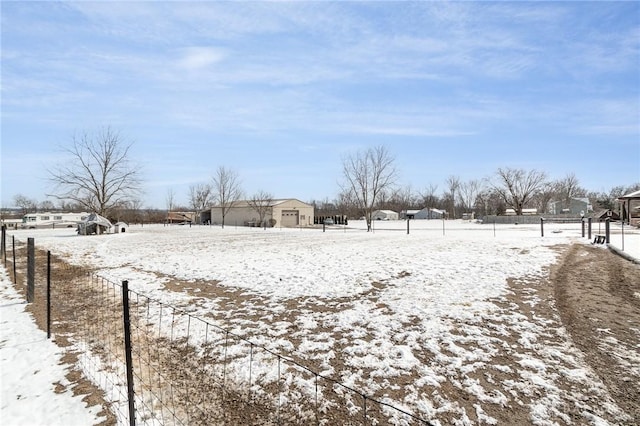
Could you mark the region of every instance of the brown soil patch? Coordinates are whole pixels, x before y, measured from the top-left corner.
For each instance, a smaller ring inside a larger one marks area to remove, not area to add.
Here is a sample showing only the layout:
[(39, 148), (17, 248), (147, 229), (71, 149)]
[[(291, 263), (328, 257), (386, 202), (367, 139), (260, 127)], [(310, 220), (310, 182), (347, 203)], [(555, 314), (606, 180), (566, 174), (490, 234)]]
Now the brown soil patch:
[[(640, 266), (622, 258), (602, 248), (575, 244), (571, 246), (562, 259), (551, 272), (559, 312), (575, 344), (585, 355), (587, 361), (605, 384), (618, 405), (634, 419), (628, 424), (640, 424), (640, 367), (638, 363), (640, 356)], [(635, 355), (635, 359), (630, 359), (629, 355)]]
[[(78, 305), (74, 303), (69, 303), (69, 296), (74, 294), (73, 287), (80, 280), (86, 279), (87, 270), (71, 266), (59, 258), (51, 256), (51, 319), (52, 337), (57, 345), (63, 347), (68, 347), (72, 344), (69, 339), (78, 331), (74, 321)], [(71, 384), (64, 387), (60, 382), (53, 383), (55, 392), (65, 392), (69, 386), (75, 395), (84, 395), (83, 400), (88, 406), (98, 406), (102, 408), (98, 415), (105, 418), (98, 426), (110, 426), (116, 424), (116, 419), (111, 410), (110, 405), (104, 398), (104, 391), (96, 386), (82, 374), (77, 365), (77, 354), (69, 350), (60, 361), (67, 366), (66, 378)], [(27, 305), (26, 311), (32, 314), (39, 328), (46, 331), (47, 327), (47, 297), (46, 293), (47, 283), (47, 252), (36, 249), (35, 301)], [(26, 300), (26, 244), (16, 244), (15, 282), (15, 288)], [(14, 268), (12, 262), (7, 259), (7, 269), (12, 280)]]
[[(439, 354), (428, 349), (413, 352), (423, 365), (438, 369), (443, 382), (414, 385), (422, 376), (416, 369), (407, 370), (387, 383), (384, 377), (378, 381), (380, 389), (373, 397), (402, 401), (409, 388), (428, 399), (439, 412), (436, 418), (445, 425), (460, 422), (458, 413), (462, 408), (472, 423), (481, 423), (483, 414), (493, 417), (500, 424), (526, 425), (531, 423), (529, 404), (542, 397), (517, 386), (526, 380), (520, 363), (524, 356), (540, 359), (559, 371), (570, 370), (576, 366), (563, 359), (544, 358), (544, 348), (563, 348), (567, 335), (560, 332), (563, 326), (618, 405), (630, 416), (629, 425), (640, 424), (640, 373), (629, 354), (639, 356), (640, 341), (640, 267), (600, 248), (576, 244), (569, 247), (559, 247), (562, 259), (542, 276), (509, 280), (509, 292), (504, 296), (490, 301), (496, 308), (495, 313), (454, 320), (449, 334), (456, 344), (440, 341), (432, 336), (421, 336), (418, 344), (427, 349), (435, 342), (440, 348)], [(341, 373), (350, 371), (348, 349), (352, 344), (352, 330), (341, 330), (322, 320), (353, 306), (352, 298), (321, 299), (303, 298), (274, 301), (246, 291), (226, 287), (217, 282), (170, 280), (165, 285), (165, 290), (188, 293), (196, 305), (210, 299), (217, 301), (217, 308), (206, 316), (218, 322), (244, 329), (244, 338), (278, 336), (284, 331), (295, 349), (308, 338), (309, 330), (297, 325), (297, 319), (314, 314), (318, 324), (313, 332), (331, 341), (335, 356), (328, 361), (339, 381)], [(137, 372), (155, 383), (169, 378), (177, 383), (175, 399), (191, 403), (186, 414), (192, 424), (299, 424), (304, 407), (284, 408), (274, 421), (272, 401), (229, 387), (221, 392), (219, 378), (211, 373), (221, 362), (204, 348), (197, 349), (179, 340), (170, 341), (145, 336), (141, 352), (154, 348), (152, 364), (170, 373), (159, 378), (155, 372)], [(54, 257), (53, 320), (56, 344), (70, 346), (79, 332), (76, 322), (96, 313), (91, 294), (82, 294), (87, 272)], [(567, 397), (550, 421), (560, 424), (586, 422), (582, 411), (599, 405), (600, 395), (584, 383), (578, 383), (559, 374), (554, 383)], [(68, 377), (76, 393), (86, 395), (87, 404), (100, 404), (107, 419), (105, 425), (116, 424), (102, 392), (76, 369), (77, 354), (70, 351), (63, 361), (70, 366)], [(46, 324), (44, 253), (38, 252), (36, 300), (29, 308), (41, 328)], [(388, 283), (376, 282), (358, 299), (369, 301), (379, 315), (394, 315), (382, 296)], [(420, 330), (420, 318), (407, 318), (392, 339), (395, 345), (407, 345), (405, 332)], [(320, 370), (314, 357), (288, 350), (278, 352), (315, 371)], [(307, 411), (304, 416), (309, 419), (319, 414), (331, 424), (351, 424), (354, 418), (340, 414), (315, 413)], [(535, 344), (530, 344), (527, 333), (517, 327), (523, 321), (549, 328), (537, 334)], [(486, 355), (486, 360), (465, 359), (460, 366), (443, 365), (442, 356), (460, 360), (459, 352)], [(379, 336), (363, 317), (358, 338), (368, 343)], [(483, 400), (469, 386), (470, 379), (482, 387), (491, 401)], [(604, 411), (596, 414), (612, 423), (623, 424), (614, 413)], [(24, 283), (24, 256), (18, 256), (18, 283)], [(328, 386), (326, 398), (339, 400)], [(372, 416), (385, 419), (376, 409), (370, 406)], [(485, 339), (483, 344), (478, 343), (478, 330)], [(409, 276), (409, 272), (401, 272), (396, 279)], [(116, 323), (117, 319), (102, 316), (106, 321)], [(57, 392), (65, 388), (57, 382)], [(16, 286), (24, 293), (24, 284)], [(142, 393), (159, 391), (140, 389)], [(252, 329), (246, 324), (261, 325)], [(291, 324), (282, 329), (277, 326)]]

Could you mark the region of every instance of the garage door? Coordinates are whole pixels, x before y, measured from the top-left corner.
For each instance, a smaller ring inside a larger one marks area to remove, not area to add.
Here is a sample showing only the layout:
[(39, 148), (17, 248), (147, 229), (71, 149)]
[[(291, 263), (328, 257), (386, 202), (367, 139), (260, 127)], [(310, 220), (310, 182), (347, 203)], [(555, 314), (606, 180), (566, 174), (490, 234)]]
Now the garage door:
[(299, 212), (295, 210), (283, 210), (282, 213), (282, 226), (285, 227), (293, 227), (298, 226), (299, 222)]

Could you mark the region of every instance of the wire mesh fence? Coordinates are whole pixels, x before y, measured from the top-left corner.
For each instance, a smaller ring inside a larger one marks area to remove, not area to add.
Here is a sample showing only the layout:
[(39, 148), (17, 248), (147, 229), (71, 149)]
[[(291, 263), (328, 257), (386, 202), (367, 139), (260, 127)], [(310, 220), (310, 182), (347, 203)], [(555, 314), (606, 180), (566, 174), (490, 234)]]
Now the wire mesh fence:
[[(110, 281), (96, 274), (89, 274), (58, 259), (54, 264), (54, 277), (51, 294), (52, 328), (57, 343), (66, 342), (83, 374), (101, 389), (117, 424), (162, 425), (424, 425), (431, 424), (408, 409), (397, 407), (393, 401), (371, 398), (365, 392), (346, 385), (290, 358), (186, 311), (150, 298), (140, 293), (125, 289), (129, 302), (123, 305), (123, 284)], [(39, 251), (35, 300), (32, 306), (37, 317), (44, 317), (43, 309), (37, 308), (45, 304), (43, 262), (48, 257)], [(130, 320), (130, 352), (134, 393), (128, 392), (124, 317), (127, 306)], [(24, 288), (27, 250), (22, 243), (16, 243), (15, 250), (18, 288)], [(130, 409), (131, 394), (135, 415)]]
[[(129, 290), (129, 304), (135, 398), (136, 424), (187, 425), (201, 424), (240, 425), (324, 424), (363, 425), (394, 424), (400, 425), (429, 424), (426, 420), (386, 402), (370, 398), (364, 393), (318, 373), (282, 355), (254, 343), (225, 329), (182, 310)], [(84, 369), (102, 387), (109, 390), (107, 397), (115, 407), (116, 415), (123, 423), (128, 419), (124, 336), (122, 330), (122, 286), (95, 275), (90, 275), (80, 290), (86, 300), (94, 300), (95, 309), (78, 312), (78, 322), (83, 324), (81, 337)]]

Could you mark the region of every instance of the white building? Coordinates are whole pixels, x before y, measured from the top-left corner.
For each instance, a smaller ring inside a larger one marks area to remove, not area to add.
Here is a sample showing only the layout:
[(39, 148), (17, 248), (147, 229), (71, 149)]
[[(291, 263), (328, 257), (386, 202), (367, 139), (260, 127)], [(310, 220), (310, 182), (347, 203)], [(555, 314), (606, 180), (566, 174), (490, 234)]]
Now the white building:
[(377, 210), (372, 213), (372, 220), (398, 220), (400, 215), (396, 212), (391, 210)]
[[(527, 215), (536, 215), (537, 213), (537, 209), (535, 208), (523, 208), (522, 211), (522, 215), (526, 216)], [(505, 211), (505, 216), (516, 216), (516, 211), (512, 208), (507, 208)]]
[(421, 210), (413, 210), (409, 209), (411, 210), (405, 210), (401, 211), (400, 215), (400, 219), (414, 219), (416, 214)]
[(438, 209), (432, 208), (423, 208), (414, 214), (414, 219), (441, 219), (446, 216), (446, 211)]

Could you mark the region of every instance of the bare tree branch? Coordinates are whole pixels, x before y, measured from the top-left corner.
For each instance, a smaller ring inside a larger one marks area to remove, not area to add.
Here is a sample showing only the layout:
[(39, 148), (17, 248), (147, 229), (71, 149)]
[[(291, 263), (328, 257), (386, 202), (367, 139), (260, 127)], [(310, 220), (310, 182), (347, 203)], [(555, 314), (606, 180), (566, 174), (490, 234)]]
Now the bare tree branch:
[(260, 224), (265, 226), (264, 221), (267, 214), (272, 207), (273, 201), (273, 195), (265, 191), (261, 190), (254, 194), (248, 201), (249, 206), (258, 213)]
[(526, 171), (522, 169), (500, 168), (496, 171), (497, 182), (491, 184), (493, 188), (507, 206), (513, 208), (517, 215), (522, 215), (523, 208), (528, 204), (538, 190), (542, 188), (546, 181), (546, 175), (544, 172), (533, 170)]
[(385, 191), (390, 191), (395, 184), (397, 177), (397, 171), (394, 164), (394, 159), (384, 146), (377, 146), (348, 156), (343, 159), (343, 175), (345, 179), (344, 189), (349, 192), (361, 210), (367, 222), (368, 231), (371, 231), (371, 226), (372, 214), (377, 201), (381, 194)]
[(221, 208), (222, 222), (222, 228), (224, 228), (225, 220), (226, 215), (233, 206), (243, 195), (239, 178), (236, 172), (223, 166), (219, 166), (213, 178), (214, 199), (217, 206)]
[(136, 197), (140, 192), (141, 181), (138, 168), (131, 164), (129, 151), (133, 143), (125, 143), (120, 135), (109, 127), (107, 127), (93, 135), (86, 132), (79, 136), (74, 136), (70, 147), (63, 149), (71, 158), (67, 162), (59, 164), (53, 169), (49, 170), (49, 179), (54, 183), (54, 192), (52, 196), (60, 200), (72, 201), (89, 210), (105, 216), (114, 208)]
[(446, 183), (448, 187), (451, 198), (451, 218), (454, 219), (456, 218), (456, 212), (455, 208), (456, 200), (456, 194), (461, 185), (459, 177), (452, 175), (447, 178)]
[(190, 206), (195, 212), (198, 219), (201, 224), (202, 222), (201, 212), (211, 205), (212, 200), (213, 196), (213, 190), (212, 186), (208, 184), (201, 183), (199, 184), (191, 185), (189, 188), (189, 200)]

